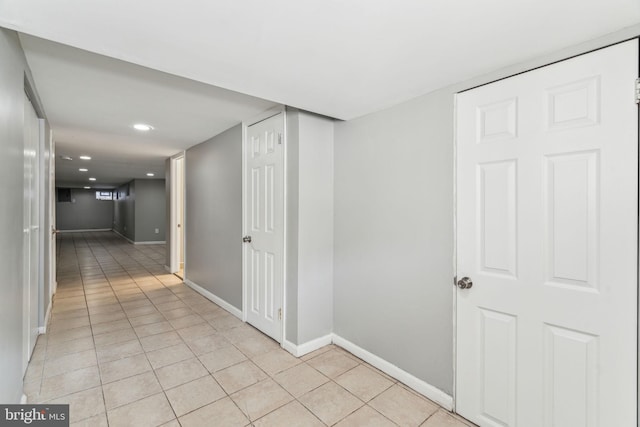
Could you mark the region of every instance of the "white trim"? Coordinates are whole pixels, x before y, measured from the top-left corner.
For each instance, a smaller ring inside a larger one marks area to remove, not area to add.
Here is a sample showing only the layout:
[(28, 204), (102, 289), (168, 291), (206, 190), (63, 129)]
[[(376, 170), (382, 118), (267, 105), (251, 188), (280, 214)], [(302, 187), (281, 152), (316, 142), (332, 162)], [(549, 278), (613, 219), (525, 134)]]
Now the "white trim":
[(26, 394), (22, 394), (20, 401), (20, 404), (23, 405), (27, 404), (28, 400), (27, 396)]
[(135, 245), (149, 245), (162, 244), (166, 244), (166, 241), (143, 241), (141, 242), (131, 242)]
[(101, 228), (99, 229), (87, 229), (67, 230), (57, 230), (57, 233), (61, 234), (70, 233), (91, 232), (112, 231), (116, 231), (109, 228)]
[(199, 285), (185, 278), (183, 281), (188, 286), (205, 297), (221, 307), (238, 318), (242, 320), (242, 311), (237, 308), (229, 303), (223, 300), (209, 291), (205, 289)]
[(287, 351), (296, 357), (300, 357), (305, 355), (332, 343), (333, 341), (333, 334), (330, 334), (320, 337), (299, 345), (297, 345), (287, 340), (283, 340), (282, 347)]
[[(180, 245), (177, 238), (178, 197), (178, 182), (182, 183), (181, 191), (183, 204), (182, 209), (183, 216), (181, 225), (182, 237), (182, 244), (186, 250), (186, 228), (185, 224), (186, 220), (186, 151), (182, 151), (169, 158), (169, 183), (170, 187), (169, 202), (170, 206), (169, 211), (169, 240), (171, 243), (169, 249), (169, 273), (177, 273), (180, 269)], [(182, 179), (178, 180), (177, 167), (177, 162), (182, 159)], [(186, 265), (186, 255), (184, 261)]]
[(433, 401), (437, 403), (445, 409), (450, 410), (453, 408), (453, 397), (385, 360), (377, 356), (349, 341), (333, 333), (332, 339), (333, 343), (338, 346), (343, 348), (363, 360), (403, 383), (409, 387)]

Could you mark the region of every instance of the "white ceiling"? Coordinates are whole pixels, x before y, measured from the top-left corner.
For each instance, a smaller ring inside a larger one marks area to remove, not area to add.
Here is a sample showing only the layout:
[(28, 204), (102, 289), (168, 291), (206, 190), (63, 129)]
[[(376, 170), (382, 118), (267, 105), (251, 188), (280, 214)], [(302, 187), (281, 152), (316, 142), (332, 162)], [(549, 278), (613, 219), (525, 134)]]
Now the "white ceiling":
[[(640, 0), (268, 0), (185, 0), (178, 2), (154, 0), (65, 0), (0, 0), (0, 26), (147, 67), (145, 69), (23, 36), (28, 59), (49, 118), (61, 147), (81, 147), (88, 139), (117, 147), (122, 161), (144, 152), (134, 148), (146, 141), (153, 145), (157, 157), (166, 156), (173, 148), (198, 142), (245, 118), (245, 113), (268, 107), (269, 103), (148, 70), (153, 69), (207, 84), (342, 119), (350, 119), (370, 113), (442, 87), (539, 56), (640, 23)], [(142, 140), (122, 129), (136, 120), (153, 120), (159, 131)], [(238, 109), (223, 118), (228, 102)], [(216, 101), (219, 108), (205, 108)]]

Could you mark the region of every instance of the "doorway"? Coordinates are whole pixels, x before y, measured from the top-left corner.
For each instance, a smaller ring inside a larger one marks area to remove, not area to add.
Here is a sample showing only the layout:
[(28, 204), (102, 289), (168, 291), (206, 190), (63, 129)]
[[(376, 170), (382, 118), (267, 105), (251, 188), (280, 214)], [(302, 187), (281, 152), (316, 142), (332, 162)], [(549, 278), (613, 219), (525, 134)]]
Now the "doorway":
[(637, 401), (638, 136), (638, 108), (634, 101), (633, 84), (638, 75), (638, 43), (635, 39), (458, 94), (457, 101), (457, 307), (456, 409), (461, 415), (482, 426), (558, 426), (635, 425)]
[(39, 331), (39, 315), (41, 271), (41, 229), (40, 224), (41, 218), (40, 205), (40, 166), (41, 148), (40, 120), (26, 92), (25, 91), (24, 102), (24, 164), (23, 185), (24, 189), (23, 208), (23, 321), (23, 372), (25, 371), (34, 349)]
[(285, 228), (284, 213), (284, 160), (285, 156), (284, 111), (271, 111), (244, 126), (243, 167), (243, 311), (246, 321), (281, 344), (283, 335), (284, 243)]
[(170, 190), (171, 213), (170, 228), (170, 272), (176, 274), (180, 279), (185, 279), (185, 192), (185, 157), (183, 152), (170, 159)]

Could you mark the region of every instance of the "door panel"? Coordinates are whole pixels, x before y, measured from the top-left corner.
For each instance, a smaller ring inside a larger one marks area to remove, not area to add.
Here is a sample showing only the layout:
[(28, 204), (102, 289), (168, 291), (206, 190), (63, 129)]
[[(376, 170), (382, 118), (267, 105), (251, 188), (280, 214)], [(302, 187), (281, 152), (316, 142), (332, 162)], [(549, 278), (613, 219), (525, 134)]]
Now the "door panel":
[(457, 99), (457, 275), (471, 277), (474, 286), (457, 290), (456, 407), (459, 413), (482, 426), (621, 426), (636, 425), (637, 333), (638, 112), (633, 97), (633, 83), (638, 75), (638, 41), (633, 40), (458, 94)]
[(251, 241), (245, 243), (244, 249), (245, 269), (245, 278), (247, 293), (247, 321), (268, 335), (280, 342), (282, 338), (282, 323), (278, 312), (282, 307), (284, 247), (284, 185), (283, 112), (247, 128), (245, 155), (245, 217), (244, 224), (245, 234), (251, 236)]

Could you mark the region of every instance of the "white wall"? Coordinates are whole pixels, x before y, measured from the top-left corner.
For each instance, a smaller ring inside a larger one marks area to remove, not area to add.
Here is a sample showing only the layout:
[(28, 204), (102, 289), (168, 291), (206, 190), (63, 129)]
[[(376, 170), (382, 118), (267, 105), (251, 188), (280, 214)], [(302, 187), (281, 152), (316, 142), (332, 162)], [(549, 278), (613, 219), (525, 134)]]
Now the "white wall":
[(242, 309), (242, 138), (241, 125), (238, 125), (186, 151), (185, 164), (185, 194), (186, 200), (185, 217), (185, 277), (196, 284), (238, 309)]
[[(2, 155), (0, 159), (0, 193), (3, 199), (3, 204), (0, 210), (0, 270), (3, 276), (0, 286), (0, 381), (0, 403), (19, 403), (22, 393), (23, 308), (22, 246), (23, 166), (23, 125), (25, 78), (32, 81), (24, 55), (15, 32), (0, 28), (0, 136)], [(47, 306), (48, 300), (40, 305)]]
[(333, 129), (333, 120), (295, 109), (288, 109), (287, 115), (287, 272), (286, 339), (295, 344), (302, 344), (329, 334), (333, 331)]

